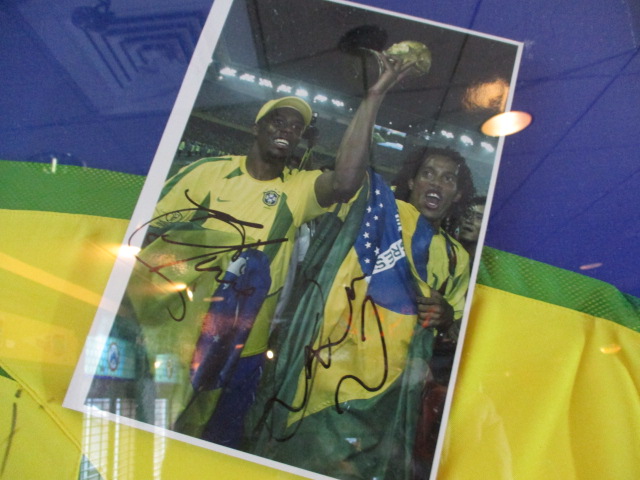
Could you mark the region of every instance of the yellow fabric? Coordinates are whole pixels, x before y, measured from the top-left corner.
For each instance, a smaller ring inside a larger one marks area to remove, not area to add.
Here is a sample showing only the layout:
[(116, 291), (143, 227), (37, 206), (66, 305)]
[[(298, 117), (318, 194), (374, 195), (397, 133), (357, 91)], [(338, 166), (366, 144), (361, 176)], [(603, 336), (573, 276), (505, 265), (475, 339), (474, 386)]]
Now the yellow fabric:
[[(448, 252), (447, 243), (444, 233), (441, 229), (433, 237), (429, 246), (429, 258), (427, 266), (427, 284), (432, 288), (439, 291), (444, 288), (443, 296), (454, 309), (454, 320), (460, 321), (462, 317), (469, 283), (470, 270), (469, 265), (469, 253), (454, 239), (449, 237), (451, 247), (456, 259), (453, 277), (450, 273), (450, 256)], [(398, 209), (403, 229), (403, 236), (405, 245), (409, 245), (416, 227), (416, 218), (419, 214), (416, 208), (407, 202), (397, 201)], [(407, 254), (411, 253), (409, 248)]]
[(443, 295), (448, 302), (454, 309), (454, 320), (460, 321), (463, 314), (470, 274), (468, 254), (457, 241), (451, 239), (456, 251), (457, 259), (455, 271), (452, 278), (449, 273), (449, 259), (446, 254), (447, 250), (447, 243), (444, 234), (441, 232), (433, 237), (429, 250), (428, 275), (427, 283), (437, 290), (444, 284), (443, 279), (447, 281), (446, 289)]
[(476, 289), (459, 378), (453, 397), (452, 412), (447, 429), (439, 478), (460, 480), (477, 478), (535, 480), (546, 478), (569, 479), (640, 479), (640, 434), (640, 334), (607, 320), (480, 285)]
[(287, 480), (299, 477), (136, 429), (96, 418), (84, 418), (83, 414), (61, 407), (76, 363), (97, 309), (96, 300), (100, 298), (114, 263), (116, 250), (124, 235), (127, 221), (90, 216), (45, 212), (0, 210), (0, 220), (4, 231), (14, 235), (0, 235), (0, 251), (3, 261), (0, 266), (0, 364), (16, 381), (0, 378), (0, 462), (5, 451), (11, 430), (13, 405), (17, 405), (16, 426), (2, 479), (46, 479), (77, 480), (82, 453), (88, 456), (105, 480), (117, 477), (121, 480), (153, 479), (153, 470), (162, 467), (163, 451), (166, 469), (163, 480), (201, 479), (204, 472), (224, 472), (225, 479), (233, 480), (251, 478)]
[(74, 479), (78, 477), (78, 466), (79, 462), (78, 449), (73, 440), (64, 434), (49, 413), (18, 383), (0, 376), (0, 429), (2, 441), (0, 443), (0, 479), (43, 479), (47, 478)]
[[(0, 251), (5, 262), (0, 264), (0, 290), (4, 292), (0, 306), (3, 342), (0, 351), (3, 366), (20, 382), (39, 392), (48, 392), (42, 396), (55, 404), (61, 402), (97, 308), (97, 302), (101, 295), (115, 258), (114, 250), (124, 234), (126, 222), (89, 216), (44, 212), (0, 210), (0, 220), (5, 231), (18, 233), (0, 236)], [(53, 365), (60, 366), (60, 375), (50, 379), (45, 369)]]
[[(232, 216), (237, 221), (250, 222), (261, 226), (242, 225), (248, 239), (265, 240), (277, 217), (278, 207), (281, 202), (285, 202), (292, 214), (294, 223), (288, 231), (287, 239), (298, 226), (328, 211), (318, 204), (314, 188), (315, 180), (321, 175), (320, 171), (302, 171), (285, 169), (281, 178), (266, 180), (255, 179), (247, 172), (245, 156), (230, 156), (217, 158), (205, 158), (188, 165), (167, 181), (164, 192), (156, 207), (154, 217), (167, 214), (154, 222), (155, 226), (166, 225), (179, 221), (188, 221), (196, 216), (195, 212), (177, 211), (196, 207), (186, 197), (185, 191), (192, 200), (209, 208)], [(238, 235), (238, 229), (215, 216), (205, 220), (202, 225), (206, 228)], [(266, 199), (268, 193), (273, 195)], [(207, 206), (207, 196), (210, 202)]]

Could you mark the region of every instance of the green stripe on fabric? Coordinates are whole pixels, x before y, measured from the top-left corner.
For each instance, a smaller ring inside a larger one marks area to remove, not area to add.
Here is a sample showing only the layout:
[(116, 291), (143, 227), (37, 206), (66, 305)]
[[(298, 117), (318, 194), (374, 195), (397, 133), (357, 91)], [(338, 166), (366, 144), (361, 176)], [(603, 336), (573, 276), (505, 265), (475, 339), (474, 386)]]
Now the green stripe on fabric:
[(165, 185), (162, 191), (160, 198), (162, 199), (183, 177), (201, 165), (208, 163), (216, 162), (221, 161), (231, 161), (233, 157), (207, 157), (196, 161), (190, 164), (184, 168), (177, 174), (172, 177)]
[(0, 161), (0, 177), (4, 186), (0, 190), (0, 209), (47, 211), (74, 214), (82, 214), (124, 219), (130, 218), (146, 177), (105, 170), (77, 166), (59, 165), (52, 169), (51, 164), (13, 161)]
[(640, 299), (622, 293), (610, 284), (583, 275), (492, 248), (484, 247), (478, 277), (478, 283), (515, 294), (567, 308), (612, 321), (636, 331), (640, 331)]
[(225, 179), (230, 179), (239, 176), (243, 175), (243, 173), (240, 167), (237, 168), (226, 176)]
[(270, 241), (278, 241), (264, 247), (264, 252), (271, 262), (277, 254), (282, 244), (283, 243), (277, 240), (286, 239), (287, 233), (293, 222), (293, 216), (287, 204), (287, 195), (283, 193), (279, 201), (278, 207), (273, 224), (270, 230), (267, 240)]
[(10, 374), (8, 374), (1, 366), (0, 369), (0, 376), (2, 376), (8, 379), (13, 380), (13, 379)]

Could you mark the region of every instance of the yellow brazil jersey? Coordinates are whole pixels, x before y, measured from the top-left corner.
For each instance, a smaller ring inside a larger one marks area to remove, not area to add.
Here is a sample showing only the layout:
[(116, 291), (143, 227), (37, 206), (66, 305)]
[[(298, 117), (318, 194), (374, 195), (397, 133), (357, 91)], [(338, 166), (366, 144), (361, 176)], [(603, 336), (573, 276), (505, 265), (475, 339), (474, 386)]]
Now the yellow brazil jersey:
[[(157, 205), (155, 216), (167, 214), (156, 221), (157, 225), (190, 220), (206, 212), (197, 206), (213, 211), (212, 215), (200, 222), (204, 228), (237, 234), (241, 222), (248, 238), (245, 242), (272, 239), (287, 238), (302, 224), (327, 211), (318, 205), (314, 190), (315, 179), (320, 175), (320, 171), (302, 171), (285, 169), (279, 178), (263, 181), (254, 178), (246, 171), (246, 157), (242, 156), (203, 158), (185, 167), (167, 182)], [(216, 216), (216, 212), (222, 213), (226, 217)], [(190, 211), (179, 211), (182, 209), (194, 209)]]
[[(466, 250), (454, 239), (442, 230), (433, 235), (429, 248), (428, 262), (426, 266), (427, 282), (429, 287), (440, 292), (454, 310), (454, 320), (459, 321), (463, 314), (470, 273), (469, 268), (469, 256)], [(420, 214), (411, 204), (401, 201), (397, 201), (399, 213), (402, 220), (405, 243), (409, 243), (412, 236), (412, 229), (415, 229), (415, 219)]]
[(245, 156), (203, 158), (187, 166), (167, 181), (157, 205), (147, 237), (127, 289), (127, 297), (136, 319), (142, 327), (148, 353), (151, 361), (159, 355), (171, 355), (175, 360), (175, 368), (181, 370), (180, 376), (186, 380), (195, 347), (199, 337), (205, 316), (215, 299), (213, 295), (230, 263), (240, 252), (252, 249), (263, 251), (269, 262), (270, 288), (243, 347), (242, 357), (266, 351), (271, 319), (285, 279), (294, 243), (295, 230), (301, 225), (327, 211), (317, 203), (314, 187), (315, 180), (321, 173), (285, 169), (281, 177), (265, 181), (256, 180), (247, 173)]

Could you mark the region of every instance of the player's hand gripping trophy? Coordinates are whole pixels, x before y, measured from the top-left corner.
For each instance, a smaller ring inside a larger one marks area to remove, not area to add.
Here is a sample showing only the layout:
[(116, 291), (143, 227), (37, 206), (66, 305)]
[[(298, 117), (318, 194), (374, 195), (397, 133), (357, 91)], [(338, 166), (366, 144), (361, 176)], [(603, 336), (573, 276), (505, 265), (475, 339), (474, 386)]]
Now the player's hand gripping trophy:
[(383, 70), (384, 66), (382, 57), (383, 55), (392, 63), (400, 63), (399, 67), (411, 65), (409, 75), (416, 76), (420, 76), (428, 73), (431, 66), (431, 53), (427, 46), (419, 42), (407, 40), (394, 44), (390, 47), (382, 52), (372, 51), (377, 57), (379, 66), (380, 74)]

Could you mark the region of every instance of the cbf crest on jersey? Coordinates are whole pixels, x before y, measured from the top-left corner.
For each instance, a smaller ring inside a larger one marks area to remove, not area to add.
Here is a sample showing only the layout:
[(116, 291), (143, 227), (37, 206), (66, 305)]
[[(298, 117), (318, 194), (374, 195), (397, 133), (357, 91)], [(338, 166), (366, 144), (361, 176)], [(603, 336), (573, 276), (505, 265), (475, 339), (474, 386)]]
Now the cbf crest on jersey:
[(263, 192), (263, 203), (268, 206), (273, 206), (277, 204), (280, 196), (280, 194), (275, 191), (271, 190)]

